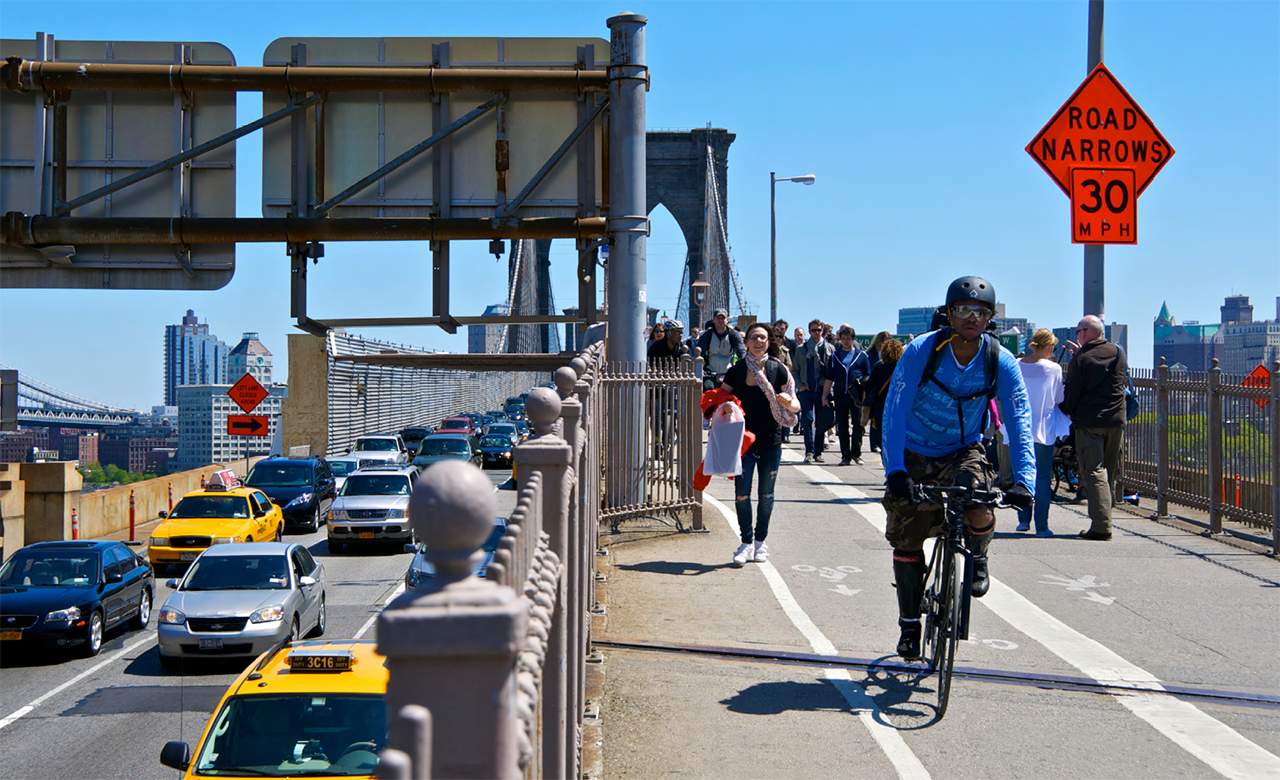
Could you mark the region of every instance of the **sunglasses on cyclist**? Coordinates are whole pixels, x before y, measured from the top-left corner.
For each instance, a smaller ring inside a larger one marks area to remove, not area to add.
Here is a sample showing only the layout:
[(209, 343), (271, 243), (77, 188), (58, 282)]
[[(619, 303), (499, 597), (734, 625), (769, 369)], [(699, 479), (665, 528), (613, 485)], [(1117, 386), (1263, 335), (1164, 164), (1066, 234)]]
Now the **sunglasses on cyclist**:
[(964, 304), (952, 306), (951, 311), (952, 316), (962, 319), (971, 319), (988, 320), (993, 316), (993, 312), (987, 306), (979, 305)]

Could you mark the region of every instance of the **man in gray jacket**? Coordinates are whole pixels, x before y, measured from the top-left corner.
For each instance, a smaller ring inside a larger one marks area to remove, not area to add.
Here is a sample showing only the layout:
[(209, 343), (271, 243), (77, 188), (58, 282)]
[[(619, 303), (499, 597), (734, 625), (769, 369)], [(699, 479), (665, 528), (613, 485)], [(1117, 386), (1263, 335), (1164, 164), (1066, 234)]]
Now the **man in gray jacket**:
[(1080, 320), (1077, 329), (1077, 342), (1067, 341), (1067, 347), (1075, 355), (1068, 366), (1063, 400), (1059, 407), (1073, 422), (1079, 476), (1087, 497), (1091, 528), (1080, 533), (1081, 538), (1106, 541), (1112, 538), (1112, 486), (1118, 474), (1126, 420), (1125, 389), (1128, 383), (1128, 370), (1124, 352), (1104, 338), (1103, 322), (1096, 316), (1088, 315)]

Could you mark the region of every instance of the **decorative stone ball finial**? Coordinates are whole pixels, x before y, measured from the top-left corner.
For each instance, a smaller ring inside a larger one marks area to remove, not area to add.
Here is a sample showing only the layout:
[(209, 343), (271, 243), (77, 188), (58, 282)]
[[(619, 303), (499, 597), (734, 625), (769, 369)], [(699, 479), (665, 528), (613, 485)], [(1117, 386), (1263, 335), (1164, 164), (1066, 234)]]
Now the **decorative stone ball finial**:
[(577, 377), (583, 376), (588, 371), (588, 362), (581, 357), (576, 357), (569, 362), (569, 367), (575, 372)]
[(554, 371), (553, 378), (558, 394), (561, 399), (566, 399), (573, 391), (575, 387), (578, 375), (572, 367), (564, 366)]
[(526, 410), (531, 425), (538, 436), (546, 435), (552, 432), (556, 420), (559, 416), (561, 411), (561, 400), (557, 393), (546, 387), (540, 387), (532, 390), (526, 400)]
[(470, 576), (473, 564), (479, 561), (483, 554), (481, 547), (491, 533), (498, 515), (498, 508), (491, 481), (471, 463), (453, 460), (440, 462), (427, 468), (417, 482), (409, 500), (409, 518), (417, 538), (427, 545), (426, 557), (436, 566), (436, 579), (440, 582), (458, 581)]

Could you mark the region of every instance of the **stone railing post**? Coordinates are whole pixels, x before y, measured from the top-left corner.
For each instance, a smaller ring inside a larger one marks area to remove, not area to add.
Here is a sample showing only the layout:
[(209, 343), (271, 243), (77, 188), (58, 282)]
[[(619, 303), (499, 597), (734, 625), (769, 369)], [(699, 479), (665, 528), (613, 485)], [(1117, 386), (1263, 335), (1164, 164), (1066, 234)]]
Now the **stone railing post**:
[(1271, 468), (1273, 556), (1280, 557), (1280, 360), (1274, 360), (1272, 366), (1270, 381), (1270, 398), (1269, 402), (1270, 422), (1270, 464)]
[[(482, 545), (491, 532), (498, 509), (490, 480), (475, 466), (451, 460), (431, 466), (418, 481), (410, 498), (410, 521), (417, 537), (427, 543), (427, 556), (436, 567), (436, 577), (396, 598), (379, 616), (377, 627), (378, 652), (386, 656), (389, 675), (386, 698), (388, 713), (399, 714), (408, 705), (419, 705), (444, 716), (435, 718), (431, 741), (430, 778), (522, 778), (518, 742), (521, 723), (512, 713), (517, 710), (516, 657), (528, 632), (529, 604), (512, 589), (472, 575), (473, 568), (483, 557)], [(392, 720), (390, 748), (410, 754), (417, 746), (401, 743), (407, 731)], [(414, 769), (414, 777), (429, 776), (421, 769)]]
[(1156, 512), (1159, 517), (1166, 517), (1168, 513), (1169, 469), (1169, 401), (1168, 380), (1169, 369), (1164, 357), (1160, 357), (1156, 372), (1156, 425), (1157, 447), (1157, 507)]
[(570, 530), (564, 573), (567, 583), (566, 609), (565, 614), (568, 620), (568, 658), (567, 671), (568, 711), (575, 721), (570, 725), (567, 749), (571, 777), (578, 775), (572, 771), (580, 762), (581, 751), (580, 724), (585, 708), (585, 672), (588, 577), (595, 549), (589, 548), (586, 540), (582, 494), (585, 471), (586, 434), (583, 416), (584, 408), (576, 393), (582, 377), (588, 370), (587, 361), (579, 357), (571, 361), (569, 366), (558, 369), (553, 377), (561, 403), (562, 430), (571, 449), (571, 489), (568, 517)]
[[(544, 387), (533, 389), (526, 400), (526, 412), (535, 434), (515, 449), (513, 458), (518, 478), (517, 488), (521, 490), (534, 473), (541, 474), (542, 494), (541, 514), (544, 532), (550, 537), (549, 548), (561, 562), (569, 559), (568, 543), (570, 532), (568, 513), (570, 507), (572, 450), (567, 442), (555, 433), (563, 404), (556, 392)], [(570, 765), (567, 754), (568, 714), (567, 662), (568, 636), (566, 594), (567, 577), (562, 574), (556, 586), (555, 603), (547, 645), (543, 679), (542, 716), (542, 776), (548, 778), (565, 778)]]

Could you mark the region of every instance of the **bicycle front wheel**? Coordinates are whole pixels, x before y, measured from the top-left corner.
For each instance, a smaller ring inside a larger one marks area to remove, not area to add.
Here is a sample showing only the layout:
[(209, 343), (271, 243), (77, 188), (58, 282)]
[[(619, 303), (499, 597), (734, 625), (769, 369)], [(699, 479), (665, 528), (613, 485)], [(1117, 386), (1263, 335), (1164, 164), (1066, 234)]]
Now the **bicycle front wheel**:
[(935, 667), (938, 674), (937, 688), (937, 715), (940, 719), (945, 713), (948, 705), (955, 654), (962, 629), (962, 612), (964, 593), (965, 559), (962, 553), (947, 550), (945, 557), (949, 564), (943, 568), (949, 569), (946, 587), (946, 598), (943, 604), (945, 616), (942, 622), (937, 651), (938, 655)]
[(944, 540), (940, 539), (935, 542), (927, 572), (922, 610), (923, 628), (923, 656), (932, 671), (936, 669), (941, 654), (940, 647), (944, 640), (949, 588), (952, 574), (948, 570), (950, 556), (946, 554), (946, 545)]

